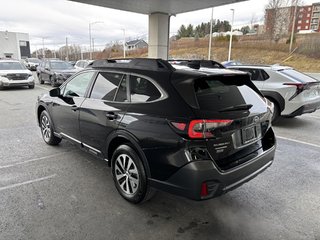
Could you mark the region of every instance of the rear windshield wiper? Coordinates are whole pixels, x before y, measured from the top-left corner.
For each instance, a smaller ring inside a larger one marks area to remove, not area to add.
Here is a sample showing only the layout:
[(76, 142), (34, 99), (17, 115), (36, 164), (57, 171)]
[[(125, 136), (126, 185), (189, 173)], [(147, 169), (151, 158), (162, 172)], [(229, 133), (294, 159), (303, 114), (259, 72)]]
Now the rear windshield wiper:
[(240, 110), (248, 110), (254, 105), (250, 104), (240, 104), (242, 105), (238, 105), (229, 107), (219, 110), (219, 112), (237, 111)]

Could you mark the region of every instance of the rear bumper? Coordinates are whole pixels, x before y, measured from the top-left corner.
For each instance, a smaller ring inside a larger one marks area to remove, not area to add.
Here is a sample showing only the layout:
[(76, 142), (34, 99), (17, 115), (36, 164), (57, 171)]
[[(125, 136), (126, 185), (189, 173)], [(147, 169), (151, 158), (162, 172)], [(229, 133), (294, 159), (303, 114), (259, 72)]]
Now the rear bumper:
[(309, 103), (304, 105), (300, 107), (296, 110), (290, 114), (286, 115), (282, 115), (285, 117), (293, 117), (302, 115), (302, 114), (315, 112), (316, 110), (320, 109), (320, 101), (316, 101), (318, 102)]
[[(223, 172), (217, 168), (213, 161), (209, 160), (201, 160), (188, 163), (173, 175), (166, 181), (161, 181), (149, 178), (151, 186), (161, 190), (185, 197), (195, 200), (204, 200), (216, 197), (238, 187), (244, 183), (250, 180), (268, 168), (272, 164), (275, 153), (275, 145), (270, 148), (261, 154), (240, 166), (231, 170)], [(201, 197), (201, 187), (203, 183), (206, 183), (208, 188), (208, 195)]]

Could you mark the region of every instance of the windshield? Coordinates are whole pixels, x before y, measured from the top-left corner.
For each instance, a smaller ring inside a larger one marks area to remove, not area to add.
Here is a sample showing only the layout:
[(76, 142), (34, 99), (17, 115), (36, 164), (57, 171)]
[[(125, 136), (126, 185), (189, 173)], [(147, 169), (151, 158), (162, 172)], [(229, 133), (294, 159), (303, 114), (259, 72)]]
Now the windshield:
[(55, 61), (56, 62), (51, 62), (51, 68), (54, 69), (73, 69), (74, 67), (70, 64), (66, 62), (62, 62), (61, 60), (61, 62)]
[(307, 75), (297, 71), (293, 69), (285, 69), (283, 70), (279, 70), (279, 72), (299, 82), (304, 83), (310, 82), (314, 82), (317, 80)]
[(24, 70), (26, 69), (25, 66), (18, 62), (0, 62), (0, 70)]
[(29, 57), (28, 62), (35, 63), (40, 63), (41, 61), (39, 59), (35, 58), (30, 58)]

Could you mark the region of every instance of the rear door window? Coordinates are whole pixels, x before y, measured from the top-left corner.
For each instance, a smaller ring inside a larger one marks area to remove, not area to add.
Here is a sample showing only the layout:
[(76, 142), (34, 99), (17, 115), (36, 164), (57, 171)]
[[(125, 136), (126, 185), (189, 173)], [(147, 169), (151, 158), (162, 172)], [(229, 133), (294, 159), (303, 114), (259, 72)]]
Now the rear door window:
[(124, 76), (124, 74), (107, 72), (100, 72), (97, 77), (95, 83), (91, 92), (90, 98), (97, 99), (105, 100), (109, 101), (113, 101), (117, 92), (118, 87), (120, 83)]
[(279, 72), (286, 76), (291, 78), (295, 80), (296, 81), (303, 83), (314, 82), (317, 80), (307, 75), (297, 71), (293, 69), (285, 69), (283, 70), (279, 70)]

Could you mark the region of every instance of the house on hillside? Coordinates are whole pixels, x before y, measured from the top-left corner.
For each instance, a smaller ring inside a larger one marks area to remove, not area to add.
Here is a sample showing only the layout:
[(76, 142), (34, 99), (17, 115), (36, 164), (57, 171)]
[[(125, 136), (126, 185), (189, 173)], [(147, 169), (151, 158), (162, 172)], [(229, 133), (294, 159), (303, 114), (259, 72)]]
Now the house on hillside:
[(145, 41), (141, 39), (136, 39), (138, 40), (134, 40), (126, 42), (126, 49), (127, 51), (139, 49), (146, 48), (148, 47), (148, 45)]

